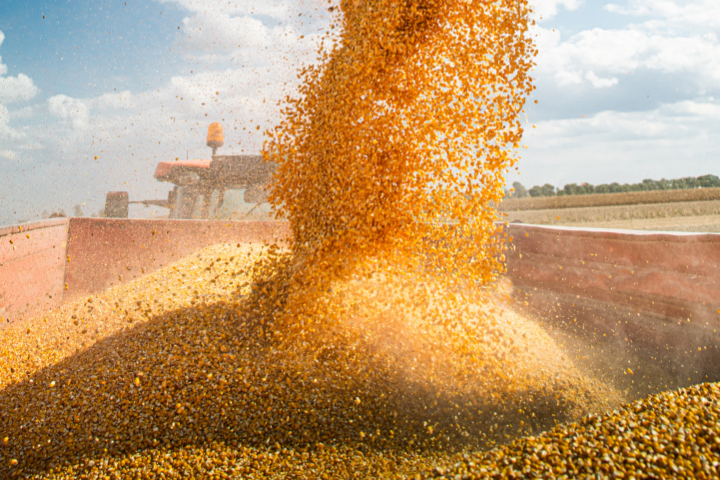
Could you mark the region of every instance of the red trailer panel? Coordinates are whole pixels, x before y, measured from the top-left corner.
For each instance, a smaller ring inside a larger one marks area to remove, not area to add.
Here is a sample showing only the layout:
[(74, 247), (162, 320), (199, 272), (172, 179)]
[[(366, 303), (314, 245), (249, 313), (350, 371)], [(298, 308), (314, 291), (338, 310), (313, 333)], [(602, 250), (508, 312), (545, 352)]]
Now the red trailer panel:
[(68, 219), (62, 218), (21, 225), (0, 228), (0, 311), (1, 325), (23, 316), (34, 315), (45, 309), (56, 306), (62, 303), (66, 256), (67, 237), (68, 229), (70, 223)]
[(165, 266), (206, 246), (224, 243), (263, 243), (287, 237), (288, 225), (284, 222), (252, 222), (230, 221), (95, 219), (74, 218), (70, 226), (68, 253), (70, 260), (68, 264), (66, 277), (69, 288), (67, 294), (71, 297), (103, 290), (111, 286), (126, 282)]

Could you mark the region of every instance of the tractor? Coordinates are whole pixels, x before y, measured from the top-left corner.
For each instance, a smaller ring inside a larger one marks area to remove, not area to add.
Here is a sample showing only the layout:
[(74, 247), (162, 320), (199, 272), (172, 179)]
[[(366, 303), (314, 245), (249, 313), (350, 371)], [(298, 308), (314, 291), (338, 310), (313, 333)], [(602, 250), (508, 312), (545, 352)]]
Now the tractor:
[(160, 161), (155, 169), (154, 178), (159, 181), (172, 183), (174, 187), (168, 194), (167, 200), (142, 200), (130, 201), (128, 192), (109, 192), (106, 197), (105, 212), (104, 216), (108, 218), (127, 218), (130, 204), (152, 205), (169, 209), (168, 219), (197, 219), (274, 220), (267, 199), (267, 189), (276, 167), (274, 162), (265, 161), (262, 155), (217, 155), (217, 149), (224, 144), (223, 127), (217, 122), (211, 124), (208, 130), (207, 144), (212, 150), (212, 159), (197, 159), (182, 161)]

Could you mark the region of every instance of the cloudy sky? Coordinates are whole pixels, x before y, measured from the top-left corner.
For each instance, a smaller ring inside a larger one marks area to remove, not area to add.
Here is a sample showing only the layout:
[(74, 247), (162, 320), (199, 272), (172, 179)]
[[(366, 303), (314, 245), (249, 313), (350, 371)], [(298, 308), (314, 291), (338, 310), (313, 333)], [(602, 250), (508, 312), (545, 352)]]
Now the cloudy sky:
[[(102, 208), (107, 190), (128, 190), (132, 199), (165, 198), (170, 186), (153, 181), (152, 175), (157, 161), (210, 156), (204, 140), (209, 122), (222, 121), (227, 143), (220, 153), (255, 153), (262, 145), (262, 131), (278, 120), (278, 101), (297, 87), (296, 70), (300, 64), (313, 61), (318, 41), (330, 22), (327, 0), (0, 0), (0, 225), (39, 218), (41, 214), (83, 203), (86, 215)], [(537, 184), (628, 182), (720, 172), (720, 3), (716, 0), (681, 1), (677, 0), (544, 0), (536, 2), (538, 54), (536, 104), (527, 110), (528, 124), (520, 176), (507, 179), (531, 186)], [(148, 216), (155, 210), (133, 207), (133, 216)]]

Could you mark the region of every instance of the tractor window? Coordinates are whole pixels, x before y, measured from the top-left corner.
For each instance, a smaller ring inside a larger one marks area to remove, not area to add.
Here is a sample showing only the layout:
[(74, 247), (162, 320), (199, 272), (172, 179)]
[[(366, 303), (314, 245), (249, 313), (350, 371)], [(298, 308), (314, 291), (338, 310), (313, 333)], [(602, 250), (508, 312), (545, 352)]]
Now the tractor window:
[(220, 190), (214, 190), (210, 195), (208, 206), (205, 205), (206, 200), (208, 200), (205, 194), (198, 194), (196, 197), (191, 219), (211, 219), (215, 218), (214, 213), (217, 209), (220, 197)]
[(223, 204), (214, 210), (213, 218), (222, 220), (229, 219), (239, 219), (245, 210), (243, 199), (244, 190), (238, 189), (227, 189), (225, 191)]
[(173, 218), (180, 219), (185, 219), (194, 218), (198, 196), (196, 191), (193, 187), (187, 186), (182, 186), (178, 189), (177, 198), (177, 206), (174, 211)]
[(190, 218), (195, 219), (202, 219), (202, 212), (204, 200), (204, 195), (198, 194), (194, 203), (192, 214)]
[(238, 220), (273, 220), (269, 203), (252, 204), (245, 201), (245, 189), (227, 189), (225, 191), (223, 204), (214, 210), (213, 218), (223, 220), (227, 219)]
[(213, 190), (210, 203), (209, 210), (208, 219), (212, 219), (216, 218), (215, 212), (218, 210), (220, 198), (221, 198), (221, 190)]

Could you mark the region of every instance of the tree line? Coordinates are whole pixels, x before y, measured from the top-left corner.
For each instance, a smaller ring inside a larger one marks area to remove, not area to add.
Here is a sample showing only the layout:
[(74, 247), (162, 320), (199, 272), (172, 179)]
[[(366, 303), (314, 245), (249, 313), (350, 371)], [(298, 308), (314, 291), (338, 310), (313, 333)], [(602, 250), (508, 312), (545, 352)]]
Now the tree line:
[(527, 189), (519, 182), (513, 182), (513, 191), (506, 190), (506, 196), (510, 195), (516, 198), (595, 194), (632, 192), (641, 191), (707, 188), (720, 187), (720, 177), (708, 174), (696, 177), (684, 177), (670, 180), (664, 179), (658, 180), (646, 179), (639, 183), (629, 184), (620, 184), (616, 182), (608, 184), (593, 185), (588, 183), (577, 184), (575, 183), (567, 184), (561, 189), (547, 183), (541, 186), (537, 186)]

